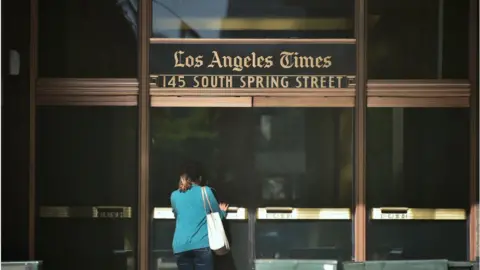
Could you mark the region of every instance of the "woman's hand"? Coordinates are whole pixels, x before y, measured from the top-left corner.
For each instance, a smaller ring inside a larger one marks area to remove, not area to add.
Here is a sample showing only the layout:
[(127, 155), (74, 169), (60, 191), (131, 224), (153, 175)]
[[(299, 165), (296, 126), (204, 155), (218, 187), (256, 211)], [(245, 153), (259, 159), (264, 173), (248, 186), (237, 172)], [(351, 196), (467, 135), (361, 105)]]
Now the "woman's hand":
[(226, 212), (229, 206), (229, 205), (225, 203), (221, 203), (220, 202), (219, 207), (222, 211)]

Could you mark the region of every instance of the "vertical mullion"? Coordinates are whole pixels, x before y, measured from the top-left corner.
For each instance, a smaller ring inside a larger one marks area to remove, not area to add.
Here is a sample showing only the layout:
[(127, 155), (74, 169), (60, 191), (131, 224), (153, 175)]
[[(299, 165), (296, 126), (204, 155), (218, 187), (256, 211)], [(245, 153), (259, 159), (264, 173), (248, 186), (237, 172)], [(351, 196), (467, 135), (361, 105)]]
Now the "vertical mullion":
[(29, 162), (29, 216), (28, 220), (29, 224), (28, 239), (28, 248), (29, 260), (35, 260), (35, 235), (36, 191), (36, 174), (35, 167), (36, 157), (35, 153), (36, 131), (36, 99), (35, 90), (37, 78), (37, 73), (38, 67), (37, 63), (38, 41), (38, 0), (30, 0), (30, 37), (29, 82)]
[(443, 45), (444, 39), (444, 0), (439, 0), (438, 3), (438, 17), (437, 21), (438, 27), (437, 36), (438, 34), (437, 41), (438, 48), (437, 55), (437, 79), (442, 79), (443, 77), (443, 51), (444, 43)]
[(138, 238), (137, 236), (138, 243), (137, 252), (138, 270), (148, 270), (149, 264), (149, 221), (149, 129), (149, 113), (150, 105), (148, 73), (149, 71), (149, 48), (151, 17), (151, 4), (152, 0), (139, 0), (139, 14), (138, 18), (139, 22), (138, 41), (138, 80), (139, 84), (138, 103), (138, 117), (139, 121), (138, 126), (138, 188)]
[(256, 251), (256, 230), (255, 232), (256, 226), (256, 210), (258, 209), (252, 208), (247, 208), (248, 214), (247, 218), (248, 218), (247, 222), (248, 230), (248, 257), (250, 269), (255, 269)]
[(478, 56), (478, 0), (470, 0), (469, 13), (469, 79), (471, 87), (470, 106), (470, 186), (470, 190), (469, 233), (469, 260), (475, 260), (477, 256), (477, 226), (478, 218), (477, 195), (478, 187), (477, 183), (478, 179), (478, 132), (478, 91), (477, 87), (478, 73), (478, 65), (477, 67)]
[(357, 64), (356, 71), (356, 92), (355, 115), (355, 155), (354, 159), (355, 169), (354, 181), (355, 191), (354, 229), (354, 261), (364, 261), (366, 258), (366, 214), (365, 191), (365, 173), (366, 157), (365, 153), (366, 145), (365, 139), (366, 113), (366, 106), (367, 102), (366, 97), (367, 68), (366, 61), (366, 32), (367, 0), (355, 0), (355, 32), (357, 48), (356, 51)]

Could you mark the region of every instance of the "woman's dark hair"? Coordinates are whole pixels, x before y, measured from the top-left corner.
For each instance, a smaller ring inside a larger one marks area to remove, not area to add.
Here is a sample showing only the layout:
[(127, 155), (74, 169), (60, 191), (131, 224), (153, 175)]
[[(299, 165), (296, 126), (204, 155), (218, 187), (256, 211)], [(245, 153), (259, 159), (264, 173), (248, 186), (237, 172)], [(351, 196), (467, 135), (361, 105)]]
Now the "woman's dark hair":
[(200, 182), (200, 178), (201, 176), (199, 172), (198, 167), (195, 163), (187, 163), (183, 168), (180, 174), (180, 178), (178, 186), (178, 188), (181, 192), (185, 192), (191, 188), (193, 183), (199, 184)]

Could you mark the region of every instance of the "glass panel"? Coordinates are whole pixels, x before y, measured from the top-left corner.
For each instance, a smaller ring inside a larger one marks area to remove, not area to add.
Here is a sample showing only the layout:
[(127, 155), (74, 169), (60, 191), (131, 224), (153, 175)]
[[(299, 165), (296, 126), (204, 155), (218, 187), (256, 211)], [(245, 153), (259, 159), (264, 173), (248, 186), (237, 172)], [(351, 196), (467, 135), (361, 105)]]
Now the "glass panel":
[(185, 0), (181, 2), (172, 2), (164, 0), (153, 0), (152, 36), (159, 38), (354, 38), (354, 0), (324, 0), (320, 1), (308, 0), (295, 1), (291, 0), (280, 1), (276, 0), (261, 1), (249, 0), (211, 0), (205, 1)]
[(179, 173), (185, 165), (194, 165), (200, 172), (204, 184), (214, 187), (220, 201), (226, 200), (230, 205), (242, 207), (250, 203), (249, 192), (249, 183), (252, 178), (251, 163), (253, 159), (252, 127), (251, 123), (252, 111), (246, 108), (152, 108), (151, 113), (151, 178), (151, 205), (159, 207), (170, 206), (170, 193), (178, 188)]
[[(37, 155), (36, 159), (37, 203), (40, 211), (37, 229), (37, 257), (43, 259), (46, 269), (131, 269), (135, 269), (136, 231), (136, 217), (117, 209), (91, 208), (95, 206), (121, 206), (136, 209), (137, 180), (137, 107), (69, 107), (53, 106), (38, 108), (37, 121)], [(44, 211), (44, 206), (69, 206), (71, 211), (61, 213)], [(58, 215), (68, 216), (63, 218)]]
[(137, 78), (137, 0), (71, 0), (67, 1), (59, 0), (40, 0), (39, 5), (39, 77), (125, 77)]
[[(469, 185), (469, 109), (465, 108), (368, 108), (367, 116), (367, 208), (396, 206), (433, 209), (446, 208), (459, 208), (464, 209), (468, 208)], [(460, 254), (466, 255), (466, 221), (403, 221), (399, 223), (395, 221), (379, 221), (373, 220), (369, 225), (367, 240), (370, 258), (384, 257), (389, 248), (404, 248), (404, 256), (411, 258), (447, 258), (458, 259)], [(414, 243), (407, 239), (416, 239)], [(439, 233), (449, 231), (449, 234)], [(432, 216), (428, 219), (436, 219)]]
[(422, 221), (415, 220), (411, 221), (372, 221), (367, 223), (367, 260), (393, 260), (406, 259), (410, 260), (419, 259), (446, 259), (455, 261), (463, 261), (468, 260), (467, 255), (467, 227), (465, 221)]
[[(201, 167), (202, 181), (216, 189), (219, 200), (228, 202), (232, 205), (254, 209), (261, 207), (277, 206), (318, 209), (323, 208), (350, 208), (352, 204), (352, 177), (353, 110), (349, 108), (152, 108), (151, 115), (152, 142), (151, 147), (151, 206), (162, 207), (170, 206), (170, 193), (177, 188), (180, 169), (185, 162), (195, 163)], [(255, 240), (257, 258), (298, 258), (308, 256), (312, 258), (351, 258), (351, 220), (337, 221), (314, 220), (308, 221), (258, 221)], [(230, 225), (234, 244), (239, 247), (233, 254), (235, 263), (248, 263), (248, 230), (246, 222), (228, 221)], [(154, 250), (164, 250), (171, 255), (171, 244), (174, 227), (173, 221), (155, 220), (152, 238)], [(298, 231), (322, 233), (317, 238), (307, 237), (308, 233), (298, 236)], [(295, 245), (290, 240), (294, 231), (297, 235)]]
[(344, 221), (257, 221), (256, 236), (256, 259), (302, 259), (333, 260), (350, 260), (352, 255), (352, 225), (350, 220)]
[[(285, 206), (305, 208), (338, 207), (350, 208), (352, 204), (352, 175), (353, 109), (342, 108), (265, 108), (256, 110), (257, 126), (255, 170), (257, 179), (257, 190), (261, 190), (259, 206)], [(270, 221), (258, 220), (256, 230), (256, 259), (350, 259), (352, 247), (351, 221), (328, 221), (324, 220), (308, 221), (286, 221), (282, 220)]]
[(352, 203), (353, 133), (353, 109), (347, 108), (256, 108), (254, 116), (255, 134), (255, 142), (254, 165), (256, 180), (254, 184), (256, 192), (260, 192), (257, 206), (282, 206), (308, 208), (331, 207), (351, 207)]
[(459, 208), (468, 207), (469, 157), (469, 109), (463, 108), (369, 108), (367, 112), (367, 186), (368, 190), (367, 201), (372, 206), (402, 206), (426, 208)]
[[(352, 124), (353, 110), (349, 108), (153, 108), (152, 112), (152, 158), (151, 175), (152, 205), (168, 206), (171, 192), (177, 188), (178, 176), (182, 166), (186, 163), (198, 163), (205, 183), (211, 185), (217, 190), (220, 199), (226, 199), (231, 205), (310, 207), (350, 207), (352, 203), (352, 147), (353, 137)], [(311, 190), (321, 191), (321, 196), (317, 193)]]
[[(151, 206), (156, 207), (170, 207), (170, 193), (177, 189), (180, 171), (184, 165), (194, 165), (199, 169), (204, 183), (215, 189), (218, 201), (226, 201), (232, 206), (243, 207), (247, 206), (251, 200), (249, 183), (252, 178), (251, 162), (253, 158), (252, 127), (251, 123), (252, 111), (247, 108), (151, 108), (151, 149), (150, 176)], [(246, 269), (249, 263), (248, 256), (248, 226), (247, 221), (226, 220), (225, 227), (232, 249), (232, 253), (217, 261), (228, 269)], [(172, 247), (172, 242), (175, 225), (174, 220), (154, 219), (151, 237), (152, 245), (152, 255), (151, 270), (156, 269), (160, 266), (165, 267), (174, 262)]]
[[(368, 38), (368, 73), (369, 79), (431, 79), (435, 78), (464, 79), (468, 78), (468, 1), (446, 0), (442, 1), (434, 0), (417, 1), (411, 0), (395, 0), (391, 1), (373, 0), (369, 2), (368, 17), (369, 21)], [(443, 3), (442, 7), (439, 3)]]

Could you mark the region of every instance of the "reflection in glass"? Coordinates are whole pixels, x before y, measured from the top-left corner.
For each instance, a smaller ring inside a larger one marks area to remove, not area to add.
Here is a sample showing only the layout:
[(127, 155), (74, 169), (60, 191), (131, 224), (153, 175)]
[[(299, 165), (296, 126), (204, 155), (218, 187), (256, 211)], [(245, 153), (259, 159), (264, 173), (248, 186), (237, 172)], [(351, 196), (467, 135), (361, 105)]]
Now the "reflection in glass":
[(353, 38), (354, 1), (350, 0), (296, 1), (285, 1), (271, 0), (265, 1), (243, 0), (206, 0), (202, 1), (186, 0), (179, 2), (163, 0), (152, 0), (152, 36), (159, 38), (292, 38)]
[(467, 227), (465, 221), (370, 221), (367, 225), (367, 260), (405, 260), (428, 259), (446, 259), (456, 261), (463, 261), (467, 260)]
[(256, 259), (301, 259), (334, 260), (350, 260), (352, 254), (351, 229), (351, 221), (257, 221), (256, 232)]
[(423, 208), (463, 208), (468, 206), (469, 148), (469, 109), (460, 108), (370, 108), (367, 112), (367, 201), (370, 207), (393, 206), (401, 206)]
[(257, 181), (253, 184), (261, 191), (258, 203), (261, 206), (318, 207), (351, 207), (351, 191), (352, 175), (350, 170), (353, 156), (351, 151), (353, 134), (352, 129), (352, 109), (312, 108), (272, 108), (264, 109), (256, 108), (254, 121), (255, 127), (255, 138), (254, 169)]
[[(367, 208), (397, 206), (415, 208), (452, 208), (467, 209), (469, 194), (468, 190), (469, 174), (469, 111), (465, 108), (369, 108), (367, 114)], [(372, 220), (368, 223), (367, 244), (369, 259), (437, 259), (466, 260), (467, 225), (465, 220), (454, 221), (436, 220), (433, 216), (430, 220), (397, 221), (387, 220), (382, 221)]]
[(63, 77), (70, 78), (74, 77), (133, 78), (137, 77), (137, 26), (138, 0), (71, 0), (67, 1), (59, 0), (50, 0), (46, 1), (39, 1), (39, 77)]
[[(408, 0), (395, 0), (391, 1), (373, 0), (368, 3), (369, 24), (368, 35), (368, 73), (369, 79), (438, 79), (442, 78), (457, 79), (466, 79), (468, 75), (468, 1), (447, 0), (443, 1), (431, 0), (420, 1)], [(443, 6), (438, 5), (443, 2)]]
[(169, 206), (169, 193), (176, 189), (179, 171), (186, 162), (198, 163), (203, 169), (203, 181), (216, 189), (220, 200), (225, 200), (236, 206), (250, 206), (329, 207), (350, 207), (352, 186), (352, 143), (353, 139), (352, 124), (352, 110), (344, 108), (277, 108), (262, 109), (238, 108), (153, 108), (152, 113), (152, 146), (151, 155), (152, 203), (156, 206)]
[[(113, 206), (126, 206), (136, 209), (137, 149), (137, 110), (133, 107), (39, 107), (37, 115), (36, 206), (68, 206), (72, 207)], [(136, 231), (135, 212), (131, 219), (113, 219), (107, 218), (95, 219), (91, 217), (75, 218), (47, 218), (39, 217), (36, 224), (36, 257), (41, 258), (46, 269), (99, 269), (135, 269)]]
[(151, 115), (151, 131), (152, 135), (151, 152), (151, 198), (153, 206), (170, 206), (170, 193), (177, 188), (179, 172), (186, 163), (195, 163), (201, 172), (203, 183), (211, 186), (216, 190), (219, 201), (225, 200), (233, 206), (244, 206), (248, 201), (249, 189), (248, 185), (252, 178), (251, 174), (252, 148), (251, 124), (250, 126), (251, 113), (250, 109), (234, 108), (153, 108)]
[[(216, 190), (219, 201), (226, 201), (231, 205), (255, 209), (265, 206), (308, 208), (350, 208), (352, 204), (352, 175), (353, 110), (349, 108), (151, 108), (151, 121), (151, 203), (152, 207), (169, 207), (170, 193), (177, 188), (179, 171), (185, 162), (194, 162), (203, 168), (202, 180)], [(337, 221), (320, 220), (302, 221), (257, 221), (255, 246), (258, 258), (336, 258), (351, 258), (351, 220)], [(227, 230), (231, 231), (233, 239), (233, 260), (239, 270), (241, 262), (248, 266), (248, 231), (247, 222), (227, 221)], [(154, 220), (152, 236), (154, 250), (171, 250), (173, 223), (167, 226), (165, 220)]]

